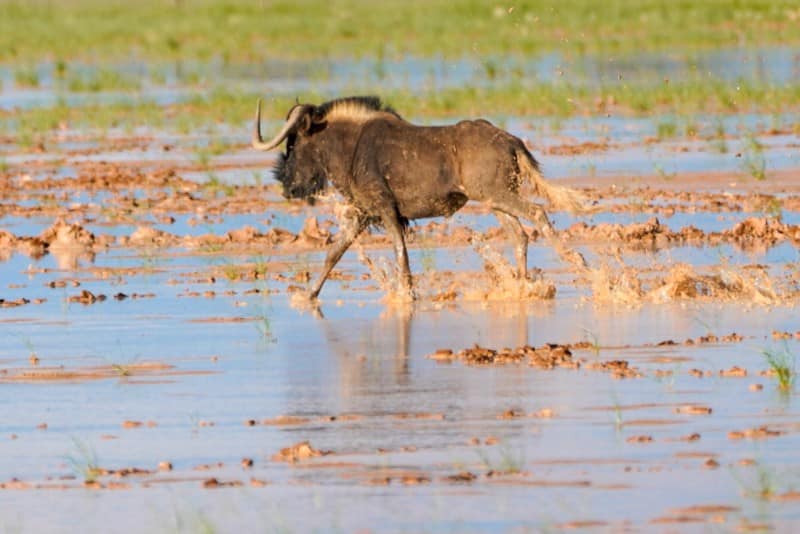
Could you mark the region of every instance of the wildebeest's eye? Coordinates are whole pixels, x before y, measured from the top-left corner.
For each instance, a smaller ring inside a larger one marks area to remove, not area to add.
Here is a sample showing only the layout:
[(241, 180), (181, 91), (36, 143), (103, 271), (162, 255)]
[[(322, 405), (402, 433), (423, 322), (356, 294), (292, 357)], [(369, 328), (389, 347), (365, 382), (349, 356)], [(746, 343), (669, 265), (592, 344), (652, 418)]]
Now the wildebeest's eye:
[(292, 133), (287, 136), (286, 148), (286, 152), (287, 156), (293, 149), (296, 142), (297, 136), (296, 134)]

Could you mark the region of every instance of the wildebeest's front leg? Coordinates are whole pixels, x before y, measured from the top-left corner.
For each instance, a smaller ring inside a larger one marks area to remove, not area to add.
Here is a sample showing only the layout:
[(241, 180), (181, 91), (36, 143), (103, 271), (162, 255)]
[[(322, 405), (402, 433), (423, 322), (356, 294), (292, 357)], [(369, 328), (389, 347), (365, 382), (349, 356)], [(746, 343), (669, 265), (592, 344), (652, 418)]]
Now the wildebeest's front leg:
[(518, 218), (500, 210), (494, 209), (494, 213), (497, 218), (514, 242), (515, 251), (515, 255), (517, 263), (517, 275), (519, 279), (524, 280), (527, 276), (527, 257), (528, 237)]
[(317, 297), (323, 285), (331, 271), (341, 258), (346, 251), (355, 240), (367, 227), (367, 219), (357, 210), (353, 208), (349, 208), (341, 215), (340, 222), (340, 230), (335, 241), (329, 250), (322, 271), (309, 296), (313, 299)]

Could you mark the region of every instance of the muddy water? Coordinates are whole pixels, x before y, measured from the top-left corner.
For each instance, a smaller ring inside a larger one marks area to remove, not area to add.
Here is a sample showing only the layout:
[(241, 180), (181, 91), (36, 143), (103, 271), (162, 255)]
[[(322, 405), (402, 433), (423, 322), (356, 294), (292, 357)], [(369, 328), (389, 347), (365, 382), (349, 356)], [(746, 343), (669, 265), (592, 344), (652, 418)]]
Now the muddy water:
[[(800, 520), (793, 499), (799, 423), (794, 393), (780, 393), (775, 378), (758, 375), (767, 368), (763, 350), (798, 352), (794, 304), (765, 307), (743, 302), (690, 299), (631, 307), (593, 304), (587, 284), (568, 271), (543, 243), (532, 245), (530, 261), (558, 283), (556, 299), (516, 302), (422, 301), (410, 307), (388, 307), (355, 254), (347, 255), (340, 270), (354, 280), (332, 281), (323, 292), (322, 316), (292, 307), (287, 282), (271, 277), (237, 282), (220, 275), (231, 266), (257, 263), (257, 251), (223, 253), (206, 250), (115, 247), (63, 269), (55, 253), (36, 260), (16, 252), (3, 263), (3, 299), (42, 298), (45, 302), (2, 309), (1, 387), (5, 390), (0, 469), (7, 529), (59, 531), (76, 516), (85, 529), (123, 532), (147, 530), (240, 530), (256, 524), (287, 530), (461, 531), (558, 529), (589, 525), (604, 529), (706, 530), (769, 526), (784, 531)], [(525, 364), (473, 366), (427, 358), (442, 348), (542, 346), (546, 343), (579, 344), (571, 350), (581, 369), (542, 370)], [(438, 271), (450, 270), (481, 278), (481, 257), (470, 247), (414, 247), (411, 260), (421, 286)], [(630, 252), (631, 264), (683, 261), (699, 266), (712, 262), (714, 252), (691, 246), (654, 253)], [(319, 267), (321, 252), (284, 252), (264, 259), (266, 273), (287, 275)], [(738, 263), (769, 263), (782, 272), (796, 260), (796, 249), (785, 245), (760, 253), (728, 249)], [(610, 360), (625, 360), (643, 376), (619, 379), (592, 366)], [(321, 455), (286, 463), (279, 455), (281, 449), (306, 441)], [(485, 216), (467, 212), (451, 223), (491, 227)], [(702, 214), (682, 214), (684, 221), (710, 231), (715, 220)], [(83, 289), (109, 298), (89, 304), (68, 301)], [(18, 234), (38, 233), (30, 221), (10, 227)], [(723, 341), (700, 338), (734, 333), (743, 338)], [(223, 215), (235, 227), (248, 219), (241, 215)], [(735, 366), (747, 371), (747, 377), (727, 376)], [(368, 250), (376, 259), (389, 253), (385, 247)], [(229, 227), (223, 222), (206, 230), (222, 234)], [(560, 229), (574, 222), (561, 215)], [(90, 475), (90, 465), (108, 472)], [(65, 279), (65, 287), (48, 287)]]
[[(168, 529), (207, 522), (223, 532), (258, 522), (270, 528), (323, 529), (332, 523), (344, 530), (414, 531), (554, 528), (575, 521), (596, 521), (614, 528), (690, 516), (696, 529), (722, 520), (724, 529), (763, 520), (778, 528), (799, 519), (795, 506), (754, 498), (761, 472), (771, 473), (778, 493), (793, 488), (798, 428), (794, 396), (777, 393), (774, 379), (757, 376), (766, 367), (760, 351), (778, 345), (770, 332), (797, 329), (793, 308), (758, 308), (744, 315), (739, 304), (688, 302), (631, 309), (600, 309), (564, 295), (551, 302), (462, 304), (443, 309), (422, 302), (410, 310), (387, 308), (375, 293), (327, 287), (322, 319), (289, 307), (286, 294), (243, 296), (250, 283), (167, 283), (198, 266), (166, 257), (155, 260), (155, 272), (126, 277), (126, 284), (90, 279), (81, 285), (98, 294), (156, 292), (152, 299), (99, 302), (88, 306), (63, 303), (63, 296), (77, 290), (44, 289), (44, 283), (63, 273), (36, 274), (27, 279), (25, 293), (49, 298), (44, 304), (3, 310), (3, 368), (17, 379), (2, 380), (8, 407), (3, 418), (2, 473), (35, 486), (81, 486), (85, 448), (100, 467), (156, 470), (159, 462), (171, 461), (173, 471), (138, 475), (97, 477), (104, 486), (117, 481), (131, 486), (118, 491), (75, 489), (3, 490), (3, 501), (16, 512), (5, 525), (34, 530), (56, 530), (75, 512), (89, 528), (117, 530)], [(646, 376), (620, 380), (594, 370), (540, 370), (521, 365), (480, 367), (438, 363), (425, 357), (441, 347), (460, 349), (475, 344), (497, 347), (590, 341), (600, 346), (573, 351), (587, 363), (624, 358)], [(34, 370), (28, 361), (31, 350), (39, 357), (38, 368), (62, 365), (66, 370), (108, 365), (131, 369), (105, 379), (25, 380), (16, 369)], [(272, 458), (280, 449), (304, 440), (331, 454), (287, 465)], [(682, 344), (711, 332), (743, 335), (740, 342)], [(782, 434), (774, 437), (730, 439), (728, 433), (764, 426)], [(236, 290), (237, 296), (181, 297), (186, 288), (202, 290)], [(674, 510), (712, 504), (732, 507), (728, 512), (681, 514)], [(148, 361), (173, 366), (165, 372), (144, 375), (135, 367)], [(240, 481), (244, 487), (206, 489), (201, 484), (212, 476), (221, 482)], [(718, 372), (736, 366), (749, 370), (746, 378), (722, 378)], [(284, 414), (302, 418), (296, 425), (263, 424)], [(472, 482), (458, 482), (446, 478), (466, 470), (477, 476)], [(126, 260), (110, 255), (95, 262), (105, 266)], [(685, 411), (696, 406), (712, 408), (710, 414)], [(13, 260), (3, 271), (15, 273), (22, 266)], [(141, 428), (123, 428), (124, 421), (142, 421)], [(704, 378), (689, 374), (694, 368), (712, 373)], [(250, 487), (250, 478), (270, 483), (265, 487)], [(749, 391), (752, 383), (764, 384), (763, 392)], [(241, 459), (252, 458), (253, 467), (242, 469)], [(671, 339), (679, 345), (652, 346)], [(641, 436), (653, 441), (628, 442)]]
[[(509, 267), (483, 247), (513, 255), (492, 215), (472, 204), (448, 221), (415, 223), (408, 239), (419, 300), (411, 305), (391, 305), (377, 276), (392, 263), (389, 243), (379, 231), (364, 236), (345, 257), (324, 289), (319, 310), (296, 305), (296, 296), (318, 272), (335, 225), (335, 198), (311, 206), (282, 200), (267, 171), (273, 160), (242, 149), (247, 135), (221, 126), (232, 149), (200, 165), (195, 152), (210, 136), (181, 137), (153, 131), (88, 140), (79, 132), (67, 132), (43, 154), (4, 144), (0, 232), (0, 497), (5, 531), (57, 532), (76, 522), (87, 532), (198, 531), (289, 530), (410, 532), (533, 531), (583, 527), (609, 531), (793, 530), (799, 522), (797, 455), (800, 424), (794, 387), (780, 389), (765, 353), (792, 366), (800, 347), (797, 317), (800, 205), (796, 132), (770, 130), (770, 116), (724, 118), (726, 151), (716, 149), (714, 118), (700, 119), (700, 135), (652, 142), (658, 132), (652, 120), (576, 120), (554, 125), (511, 117), (505, 126), (531, 142), (549, 177), (576, 185), (598, 201), (598, 213), (579, 217), (552, 214), (562, 243), (587, 257), (589, 270), (566, 263), (532, 228), (529, 265), (557, 289), (553, 299), (515, 298)], [(756, 132), (768, 177), (759, 182), (742, 167), (747, 132)], [(531, 353), (568, 354), (567, 364), (547, 370)], [(505, 356), (476, 366), (475, 354)]]

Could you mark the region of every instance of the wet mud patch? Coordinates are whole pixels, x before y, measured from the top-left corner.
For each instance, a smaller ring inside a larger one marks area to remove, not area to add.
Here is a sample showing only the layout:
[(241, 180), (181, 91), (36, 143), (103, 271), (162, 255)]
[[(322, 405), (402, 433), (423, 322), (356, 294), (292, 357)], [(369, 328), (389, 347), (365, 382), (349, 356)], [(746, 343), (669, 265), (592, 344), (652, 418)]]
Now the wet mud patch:
[(143, 362), (127, 364), (112, 364), (100, 366), (75, 367), (57, 366), (39, 366), (37, 358), (36, 367), (26, 368), (0, 368), (0, 382), (15, 383), (43, 384), (56, 383), (77, 383), (89, 381), (114, 379), (134, 383), (170, 383), (173, 377), (210, 374), (214, 371), (179, 369), (172, 365), (158, 362)]

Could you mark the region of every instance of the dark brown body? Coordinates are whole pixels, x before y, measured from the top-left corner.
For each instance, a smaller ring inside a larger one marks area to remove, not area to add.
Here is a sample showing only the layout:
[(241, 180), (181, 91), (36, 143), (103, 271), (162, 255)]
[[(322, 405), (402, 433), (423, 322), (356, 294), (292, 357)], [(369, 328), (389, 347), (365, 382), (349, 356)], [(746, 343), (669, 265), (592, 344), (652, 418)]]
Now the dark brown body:
[(437, 216), (450, 216), (470, 200), (487, 203), (515, 240), (519, 277), (526, 277), (528, 237), (517, 218), (522, 217), (540, 225), (548, 232), (551, 227), (542, 206), (524, 201), (518, 194), (522, 180), (530, 178), (538, 193), (551, 201), (567, 198), (566, 189), (546, 184), (539, 174), (537, 162), (519, 139), (484, 120), (463, 121), (451, 126), (416, 126), (404, 120), (391, 110), (382, 108), (378, 100), (370, 97), (336, 100), (318, 107), (309, 105), (294, 106), (283, 130), (271, 143), (262, 143), (259, 130), (254, 133), (253, 146), (269, 150), (287, 138), (287, 152), (282, 155), (276, 170), (276, 178), (284, 184), (284, 195), (291, 197), (310, 197), (323, 188), (327, 179), (344, 196), (349, 205), (341, 222), (341, 232), (328, 254), (322, 274), (312, 289), (311, 296), (316, 297), (331, 270), (359, 234), (370, 224), (381, 223), (392, 238), (400, 270), (402, 289), (410, 294), (411, 280), (403, 230), (409, 220)]

